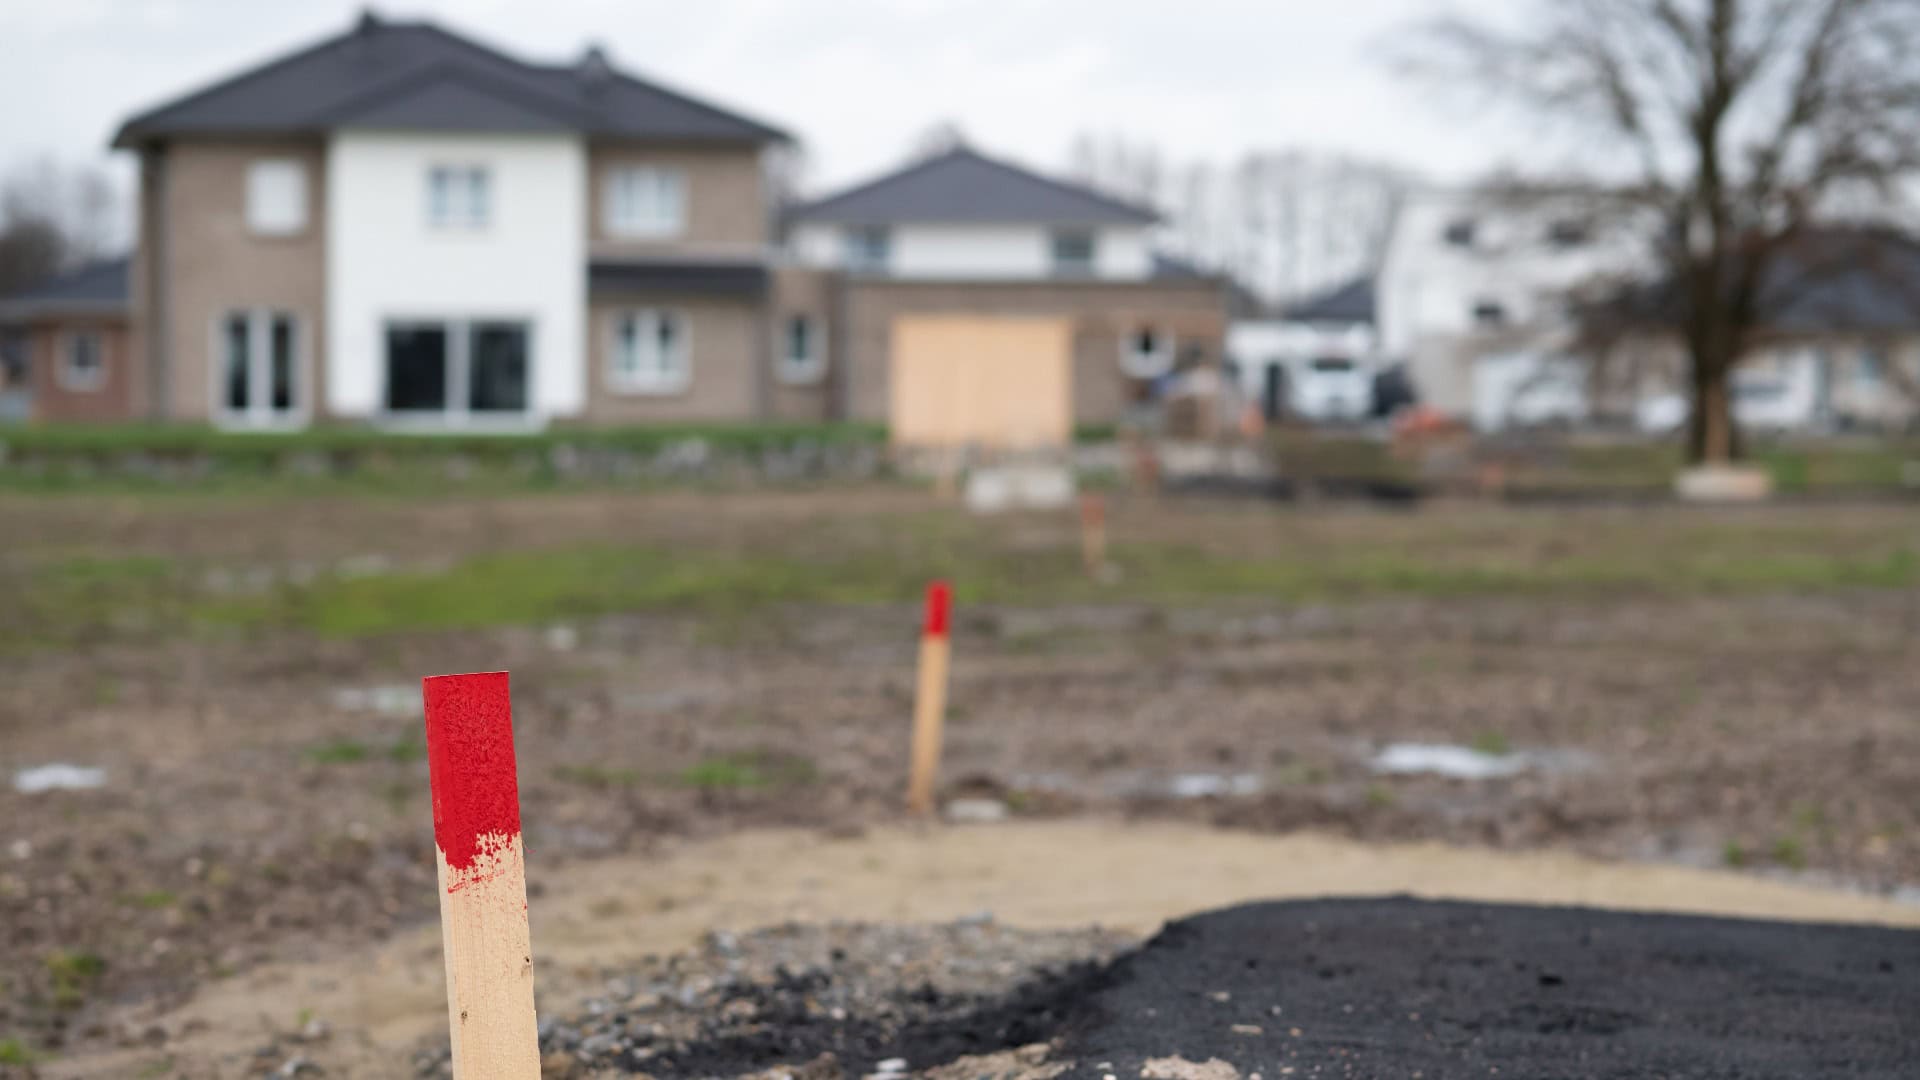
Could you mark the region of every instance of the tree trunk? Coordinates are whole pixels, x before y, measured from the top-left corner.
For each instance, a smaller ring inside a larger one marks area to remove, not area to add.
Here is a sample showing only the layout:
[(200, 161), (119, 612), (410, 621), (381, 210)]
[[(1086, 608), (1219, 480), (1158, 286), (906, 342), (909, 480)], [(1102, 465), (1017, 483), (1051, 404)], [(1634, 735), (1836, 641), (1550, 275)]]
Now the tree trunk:
[(1689, 461), (1694, 464), (1727, 464), (1736, 459), (1737, 442), (1731, 406), (1730, 374), (1727, 367), (1716, 366), (1700, 371), (1694, 381), (1690, 431)]

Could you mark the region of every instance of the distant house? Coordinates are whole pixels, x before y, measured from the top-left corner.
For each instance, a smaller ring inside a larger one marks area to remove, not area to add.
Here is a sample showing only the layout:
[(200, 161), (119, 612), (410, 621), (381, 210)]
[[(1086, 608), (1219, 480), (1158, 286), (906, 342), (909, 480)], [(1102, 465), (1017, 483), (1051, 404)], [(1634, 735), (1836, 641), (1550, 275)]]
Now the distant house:
[[(1113, 422), (1175, 364), (1218, 355), (1224, 320), (1219, 282), (1166, 267), (1151, 250), (1152, 212), (962, 149), (782, 215), (772, 172), (791, 137), (781, 129), (621, 71), (596, 47), (569, 64), (528, 63), (425, 22), (390, 22), (369, 13), (340, 33), (133, 116), (113, 141), (139, 158), (140, 227), (131, 261), (118, 274), (117, 338), (100, 320), (71, 343), (76, 387), (100, 379), (97, 391), (34, 384), (35, 414), (76, 418), (142, 417), (260, 431), (351, 421), (410, 431), (523, 431), (554, 423), (859, 419), (899, 423), (918, 437), (943, 438), (939, 410), (970, 401), (968, 437), (994, 435), (989, 412), (1019, 440), (1061, 437), (1073, 424)], [(21, 318), (69, 317), (47, 306), (77, 287), (60, 281), (11, 301)]]
[(1382, 351), (1405, 368), (1422, 403), (1485, 428), (1583, 420), (1588, 412), (1575, 347), (1574, 292), (1595, 280), (1640, 274), (1644, 263), (1629, 233), (1601, 228), (1579, 198), (1535, 193), (1523, 199), (1502, 199), (1469, 191), (1433, 189), (1410, 196), (1395, 222), (1377, 284), (1378, 326)]
[(91, 421), (124, 420), (131, 416), (136, 380), (135, 341), (131, 325), (128, 260), (122, 258), (91, 264), (0, 300), (0, 420)]
[(1375, 323), (1375, 283), (1372, 277), (1360, 277), (1278, 311), (1252, 311), (1237, 315), (1229, 327), (1227, 350), (1247, 399), (1257, 402), (1268, 421), (1292, 415), (1314, 421), (1350, 421), (1365, 418), (1373, 411), (1373, 381), (1385, 367)]
[[(1734, 418), (1746, 428), (1766, 430), (1907, 429), (1920, 420), (1920, 239), (1888, 228), (1820, 228), (1802, 235), (1774, 262), (1759, 291), (1762, 320), (1749, 352), (1734, 373), (1732, 389)], [(1680, 289), (1657, 283), (1632, 288), (1620, 303), (1595, 312), (1591, 360), (1596, 412), (1649, 430), (1677, 427), (1686, 416), (1687, 358), (1676, 328), (1681, 320)]]
[(1225, 329), (1225, 292), (1221, 282), (1155, 253), (1152, 240), (1155, 213), (959, 145), (855, 187), (797, 207), (789, 215), (789, 253), (802, 266), (824, 275), (838, 315), (835, 396), (842, 415), (892, 424), (896, 438), (911, 442), (1024, 444), (1062, 441), (1075, 425), (1110, 424), (1153, 397), (1157, 383), (1178, 369), (1220, 363)]

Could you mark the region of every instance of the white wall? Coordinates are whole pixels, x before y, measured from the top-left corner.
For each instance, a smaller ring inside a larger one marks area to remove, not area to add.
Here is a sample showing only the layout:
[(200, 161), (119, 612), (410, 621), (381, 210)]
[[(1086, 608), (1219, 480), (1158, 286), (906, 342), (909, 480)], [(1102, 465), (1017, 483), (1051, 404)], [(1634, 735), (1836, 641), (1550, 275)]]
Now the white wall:
[[(1052, 277), (1051, 229), (1040, 226), (911, 224), (891, 227), (890, 275), (905, 278), (956, 280), (1028, 280)], [(1152, 272), (1151, 246), (1145, 228), (1127, 227), (1096, 230), (1094, 277), (1106, 280), (1140, 280)], [(835, 269), (843, 264), (843, 226), (802, 224), (793, 231), (791, 246), (796, 258), (805, 265)]]
[[(1382, 347), (1390, 359), (1403, 360), (1425, 402), (1463, 417), (1472, 410), (1474, 337), (1484, 329), (1476, 324), (1474, 308), (1484, 301), (1502, 306), (1508, 329), (1550, 331), (1566, 327), (1565, 298), (1568, 290), (1600, 275), (1632, 271), (1643, 261), (1631, 230), (1598, 231), (1578, 246), (1555, 246), (1547, 233), (1555, 220), (1577, 214), (1579, 205), (1493, 206), (1469, 192), (1430, 190), (1409, 198), (1399, 213), (1380, 273), (1377, 311)], [(1450, 244), (1445, 237), (1449, 224), (1467, 218), (1476, 224), (1473, 246), (1465, 248)]]
[[(343, 417), (378, 417), (384, 402), (384, 323), (391, 318), (511, 317), (532, 324), (531, 410), (536, 421), (582, 414), (586, 391), (584, 322), (586, 309), (585, 146), (577, 136), (457, 135), (344, 131), (332, 137), (328, 150), (328, 348), (326, 384), (329, 411)], [(427, 221), (427, 173), (433, 164), (477, 164), (490, 168), (490, 223), (476, 230), (432, 228)]]

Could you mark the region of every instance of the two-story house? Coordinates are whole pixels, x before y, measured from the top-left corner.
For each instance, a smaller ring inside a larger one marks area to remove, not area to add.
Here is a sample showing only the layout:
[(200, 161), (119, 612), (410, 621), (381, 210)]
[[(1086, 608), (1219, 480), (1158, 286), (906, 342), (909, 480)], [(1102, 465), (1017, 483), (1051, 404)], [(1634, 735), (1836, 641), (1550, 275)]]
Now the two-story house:
[[(113, 142), (139, 157), (139, 235), (115, 297), (88, 296), (95, 317), (119, 311), (122, 337), (68, 333), (57, 294), (0, 309), (23, 368), (41, 351), (74, 353), (62, 417), (130, 416), (261, 431), (351, 421), (410, 431), (518, 431), (559, 423), (856, 419), (892, 423), (917, 438), (1002, 438), (981, 416), (1022, 413), (1020, 437), (1064, 438), (1073, 425), (1113, 422), (1178, 363), (1218, 357), (1224, 318), (1220, 283), (1190, 273), (1170, 275), (1150, 249), (1151, 213), (962, 149), (782, 215), (772, 179), (787, 133), (618, 70), (597, 47), (566, 65), (529, 64), (425, 22), (388, 22), (369, 13), (339, 34), (132, 117)], [(964, 398), (976, 420), (922, 420)]]
[(1576, 328), (1572, 314), (1574, 290), (1604, 279), (1620, 280), (1636, 272), (1641, 260), (1630, 233), (1602, 227), (1582, 201), (1543, 194), (1504, 198), (1469, 190), (1433, 189), (1412, 194), (1399, 210), (1379, 274), (1376, 298), (1380, 346), (1390, 361), (1403, 362), (1421, 400), (1445, 413), (1498, 427), (1516, 410), (1528, 420), (1568, 408), (1566, 380)]
[[(521, 429), (554, 420), (617, 420), (725, 411), (752, 416), (760, 395), (753, 369), (764, 354), (773, 211), (764, 156), (789, 137), (777, 129), (619, 72), (597, 48), (569, 67), (527, 64), (425, 23), (386, 22), (368, 13), (344, 33), (133, 117), (114, 140), (140, 157), (140, 228), (131, 284), (144, 374), (140, 403), (151, 417), (251, 428), (297, 427), (318, 418), (373, 421), (402, 428)], [(700, 382), (690, 376), (700, 368), (738, 368)]]
[(958, 145), (877, 178), (795, 208), (789, 214), (788, 253), (798, 266), (827, 274), (833, 347), (832, 412), (849, 418), (889, 422), (896, 440), (924, 443), (979, 442), (1010, 445), (1061, 441), (1078, 425), (1112, 424), (1152, 399), (1161, 380), (1179, 368), (1222, 362), (1226, 297), (1222, 282), (1156, 256), (1151, 237), (1159, 218), (1151, 211)]

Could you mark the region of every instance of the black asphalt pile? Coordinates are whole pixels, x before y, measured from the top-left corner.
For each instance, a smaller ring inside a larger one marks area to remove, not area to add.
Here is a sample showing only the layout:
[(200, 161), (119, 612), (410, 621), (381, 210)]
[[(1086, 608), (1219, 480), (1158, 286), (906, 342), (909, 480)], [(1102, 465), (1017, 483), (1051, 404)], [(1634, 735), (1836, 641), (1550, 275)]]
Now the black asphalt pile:
[[(1920, 934), (1886, 929), (1388, 898), (1261, 903), (1212, 912), (1170, 924), (1150, 942), (1110, 963), (1097, 962), (1111, 936), (1021, 934), (987, 925), (934, 928), (839, 927), (823, 935), (791, 928), (729, 942), (684, 986), (676, 960), (632, 1000), (604, 1002), (582, 1021), (549, 1026), (546, 1042), (565, 1062), (670, 1077), (759, 1075), (765, 1080), (930, 1074), (932, 1080), (1276, 1080), (1281, 1077), (1782, 1078), (1920, 1077)], [(972, 959), (973, 976), (941, 980), (915, 946)]]
[(1182, 1071), (1166, 1059), (1228, 1063), (1240, 1076), (1464, 1077), (1593, 1078), (1660, 1077), (1920, 1077), (1920, 934), (1895, 930), (1391, 898), (1254, 904), (1201, 915), (1171, 925), (1142, 949), (1117, 963), (1112, 984), (1089, 1001), (1055, 1055), (1072, 1060), (1075, 1075), (1126, 1077)]

